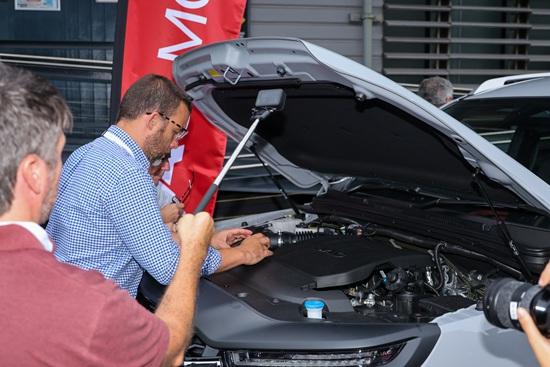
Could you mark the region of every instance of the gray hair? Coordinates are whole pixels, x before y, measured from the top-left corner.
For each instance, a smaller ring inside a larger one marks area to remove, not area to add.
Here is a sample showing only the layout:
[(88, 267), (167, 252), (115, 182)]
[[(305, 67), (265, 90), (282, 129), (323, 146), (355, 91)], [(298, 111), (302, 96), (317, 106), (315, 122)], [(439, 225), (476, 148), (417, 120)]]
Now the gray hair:
[(420, 96), (436, 106), (439, 107), (448, 102), (453, 96), (453, 86), (450, 81), (441, 77), (432, 77), (423, 80), (420, 84), (418, 94)]
[(16, 182), (17, 172), (20, 162), (28, 155), (35, 154), (44, 160), (48, 165), (53, 167), (57, 160), (56, 146), (64, 130), (69, 131), (72, 127), (72, 115), (64, 99), (54, 87), (45, 79), (25, 70), (13, 67), (0, 63), (0, 145), (2, 153), (0, 157), (0, 215), (4, 214), (11, 206), (13, 199), (13, 190)]

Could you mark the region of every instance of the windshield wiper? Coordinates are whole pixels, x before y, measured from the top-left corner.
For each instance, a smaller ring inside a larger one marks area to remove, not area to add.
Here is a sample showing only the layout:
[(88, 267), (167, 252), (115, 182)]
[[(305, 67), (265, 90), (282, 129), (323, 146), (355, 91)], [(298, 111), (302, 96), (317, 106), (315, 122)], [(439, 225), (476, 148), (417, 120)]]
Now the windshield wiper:
[[(452, 206), (470, 206), (491, 207), (488, 201), (472, 200), (448, 199), (436, 199), (431, 201), (416, 204), (412, 204), (411, 207), (415, 208), (424, 209), (433, 207)], [(497, 203), (492, 203), (494, 208), (501, 209), (505, 209), (518, 210), (525, 211), (548, 217), (549, 213), (542, 209), (532, 206), (524, 204), (514, 204), (499, 202), (495, 202)]]

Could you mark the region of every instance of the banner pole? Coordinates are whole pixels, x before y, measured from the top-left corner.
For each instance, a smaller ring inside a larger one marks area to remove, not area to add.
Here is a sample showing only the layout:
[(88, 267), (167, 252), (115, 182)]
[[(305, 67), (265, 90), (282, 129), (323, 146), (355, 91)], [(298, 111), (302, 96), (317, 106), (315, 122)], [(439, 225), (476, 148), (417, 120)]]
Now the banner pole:
[(115, 124), (121, 98), (122, 76), (124, 57), (124, 50), (126, 30), (128, 3), (129, 0), (119, 0), (117, 4), (117, 12), (115, 28), (115, 37), (113, 57), (113, 63), (111, 85), (110, 112), (110, 123)]

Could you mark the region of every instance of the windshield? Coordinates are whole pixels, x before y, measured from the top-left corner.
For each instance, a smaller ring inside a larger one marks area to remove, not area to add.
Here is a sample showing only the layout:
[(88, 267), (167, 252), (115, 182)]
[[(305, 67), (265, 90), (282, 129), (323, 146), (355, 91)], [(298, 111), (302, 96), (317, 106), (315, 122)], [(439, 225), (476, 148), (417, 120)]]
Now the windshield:
[(462, 100), (448, 107), (445, 112), (465, 124), (515, 159), (548, 183), (550, 183), (550, 98), (529, 98), (487, 98), (483, 99), (474, 98)]

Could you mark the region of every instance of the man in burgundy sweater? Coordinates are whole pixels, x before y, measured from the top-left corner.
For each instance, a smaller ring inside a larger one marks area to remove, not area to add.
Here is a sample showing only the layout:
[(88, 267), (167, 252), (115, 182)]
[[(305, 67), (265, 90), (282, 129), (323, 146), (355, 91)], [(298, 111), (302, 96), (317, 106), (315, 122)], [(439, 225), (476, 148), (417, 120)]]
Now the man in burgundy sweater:
[(208, 214), (186, 215), (177, 223), (182, 249), (178, 267), (162, 301), (154, 315), (144, 309), (124, 291), (95, 271), (86, 271), (57, 261), (52, 252), (54, 247), (43, 228), (38, 225), (46, 220), (57, 194), (57, 185), (61, 168), (61, 154), (65, 141), (64, 132), (72, 127), (72, 116), (64, 100), (47, 81), (26, 71), (0, 64), (0, 292), (2, 299), (0, 310), (0, 366), (60, 365), (64, 366), (150, 366), (181, 364), (184, 350), (192, 335), (192, 324), (198, 278), (212, 232), (213, 224)]

